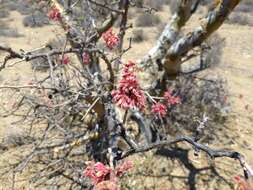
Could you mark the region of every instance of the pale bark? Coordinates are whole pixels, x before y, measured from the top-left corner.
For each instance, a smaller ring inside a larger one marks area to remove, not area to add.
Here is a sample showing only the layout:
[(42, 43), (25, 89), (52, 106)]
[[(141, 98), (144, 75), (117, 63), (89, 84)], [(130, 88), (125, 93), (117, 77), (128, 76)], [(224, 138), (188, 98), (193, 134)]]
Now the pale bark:
[[(182, 63), (181, 59), (191, 50), (195, 47), (200, 45), (213, 33), (219, 28), (228, 17), (231, 12), (237, 5), (241, 0), (220, 0), (220, 2), (215, 9), (209, 12), (206, 17), (201, 20), (200, 26), (195, 29), (191, 32), (184, 36), (179, 39), (177, 39), (180, 30), (186, 23), (190, 17), (192, 12), (191, 13), (192, 7), (196, 1), (188, 0), (182, 0), (177, 12), (173, 16), (169, 24), (165, 28), (159, 39), (156, 44), (141, 61), (141, 64), (147, 66), (147, 68), (152, 68), (148, 71), (149, 73), (151, 69), (153, 74), (158, 72), (157, 64), (163, 65), (167, 75), (175, 75), (179, 73), (181, 64)], [(148, 76), (143, 77), (146, 78), (153, 78)]]
[(177, 11), (172, 17), (172, 18), (167, 25), (166, 25), (164, 30), (158, 40), (157, 40), (156, 44), (141, 61), (142, 64), (146, 64), (148, 62), (155, 63), (160, 60), (163, 59), (166, 54), (167, 51), (170, 47), (176, 40), (181, 28), (184, 26), (191, 16), (191, 8), (194, 4), (194, 0), (185, 0), (187, 1), (182, 0), (179, 6)]
[(167, 74), (171, 75), (176, 74), (180, 71), (181, 59), (188, 52), (195, 47), (200, 45), (213, 33), (220, 27), (227, 18), (231, 12), (236, 6), (240, 1), (241, 0), (222, 0), (218, 6), (212, 11), (208, 13), (208, 14), (205, 18), (201, 20), (201, 22), (200, 26), (195, 29), (194, 30), (194, 31), (181, 38), (174, 43), (166, 53), (166, 55), (164, 61), (164, 66), (167, 73)]

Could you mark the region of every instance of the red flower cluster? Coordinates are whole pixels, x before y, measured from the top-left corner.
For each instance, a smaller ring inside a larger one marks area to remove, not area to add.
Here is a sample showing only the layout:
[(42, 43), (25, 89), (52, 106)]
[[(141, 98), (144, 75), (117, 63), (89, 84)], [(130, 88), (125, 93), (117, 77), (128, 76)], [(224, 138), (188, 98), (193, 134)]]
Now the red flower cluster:
[(58, 8), (54, 7), (49, 11), (48, 15), (49, 19), (56, 21), (59, 21), (61, 18), (61, 14)]
[(151, 109), (152, 113), (163, 118), (164, 117), (166, 116), (167, 112), (167, 107), (181, 103), (181, 101), (180, 97), (176, 96), (175, 97), (172, 93), (172, 90), (168, 89), (164, 94), (165, 104), (159, 102), (154, 104)]
[(167, 112), (167, 108), (164, 104), (160, 103), (155, 103), (157, 104), (152, 105), (152, 113), (161, 117), (165, 117)]
[(109, 167), (104, 165), (104, 164), (100, 162), (94, 163), (96, 162), (88, 162), (87, 166), (84, 172), (84, 176), (87, 177), (91, 178), (93, 184), (96, 188), (98, 190), (120, 190), (119, 186), (116, 183), (116, 178), (118, 177), (122, 177), (127, 171), (133, 167), (133, 166), (132, 162), (128, 161), (127, 161), (120, 164), (114, 169), (112, 169)]
[(239, 176), (235, 176), (234, 179), (239, 186), (240, 190), (253, 190), (253, 188), (251, 184), (247, 181), (244, 179), (243, 179)]
[(88, 162), (87, 166), (84, 172), (84, 176), (92, 178), (91, 179), (93, 184), (96, 185), (101, 182), (106, 180), (106, 179), (110, 173), (111, 169), (103, 164), (104, 163), (98, 162), (96, 163), (92, 162)]
[(181, 103), (181, 101), (180, 97), (176, 96), (173, 96), (172, 94), (172, 90), (168, 89), (164, 94), (164, 98), (166, 102), (166, 103), (168, 106), (175, 105)]
[(68, 65), (70, 62), (70, 58), (66, 55), (64, 55), (62, 61), (61, 59), (61, 64)]
[(91, 60), (90, 59), (90, 55), (86, 52), (85, 52), (82, 54), (83, 64), (88, 65), (89, 64)]
[(110, 29), (106, 31), (106, 32), (102, 34), (103, 39), (105, 42), (107, 47), (111, 50), (115, 48), (119, 43), (119, 37), (114, 34), (112, 28), (110, 28)]
[(143, 92), (141, 89), (136, 76), (134, 73), (135, 69), (135, 63), (134, 63), (130, 61), (128, 63), (124, 65), (123, 71), (122, 78), (119, 82), (119, 86), (117, 90), (112, 91), (113, 101), (119, 106), (124, 109), (134, 108), (138, 108), (142, 111), (145, 107), (146, 100)]

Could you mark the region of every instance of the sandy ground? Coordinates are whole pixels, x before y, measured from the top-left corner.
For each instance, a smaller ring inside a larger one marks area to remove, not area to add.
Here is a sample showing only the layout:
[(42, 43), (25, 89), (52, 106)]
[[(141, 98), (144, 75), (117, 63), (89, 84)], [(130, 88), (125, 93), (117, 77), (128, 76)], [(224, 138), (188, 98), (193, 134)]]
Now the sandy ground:
[[(225, 148), (232, 148), (241, 152), (244, 154), (253, 167), (253, 143), (252, 139), (253, 135), (253, 77), (253, 27), (224, 24), (218, 32), (220, 36), (224, 37), (226, 40), (226, 44), (223, 50), (223, 55), (221, 63), (214, 69), (209, 71), (218, 74), (226, 80), (228, 85), (229, 93), (228, 101), (231, 102), (232, 109), (231, 117), (228, 123), (224, 127), (232, 142), (230, 147), (222, 147)], [(5, 43), (17, 50), (20, 49), (29, 50), (43, 46), (48, 40), (52, 39), (55, 35), (60, 35), (62, 31), (57, 29), (57, 26), (52, 25), (40, 28), (36, 28), (32, 29), (23, 27), (22, 22), (22, 16), (17, 12), (12, 12), (10, 16), (4, 20), (9, 23), (9, 26), (17, 28), (22, 37), (12, 38), (0, 37), (0, 43)], [(130, 184), (136, 185), (136, 189), (175, 189), (180, 188), (184, 189), (184, 186), (177, 182), (178, 178), (175, 181), (176, 186), (169, 186), (167, 182), (169, 177), (165, 175), (159, 177), (159, 186), (157, 183), (158, 177), (155, 177), (155, 173), (151, 172), (153, 176), (146, 177), (146, 180), (141, 179), (132, 180)], [(5, 81), (9, 81), (21, 83), (29, 81), (31, 78), (32, 72), (29, 65), (26, 63), (21, 63), (0, 73), (0, 77)], [(124, 59), (137, 59), (141, 57), (151, 48), (155, 41), (157, 34), (156, 27), (144, 28), (147, 40), (138, 44), (133, 44), (133, 48), (128, 53)], [(10, 127), (12, 122), (9, 118), (0, 118), (0, 138), (3, 138), (6, 129)], [(141, 160), (139, 164), (153, 165), (158, 168), (157, 161), (152, 160), (147, 156), (147, 160)], [(5, 159), (12, 154), (8, 152), (0, 155), (0, 161)], [(191, 19), (191, 23), (195, 23), (199, 20), (197, 16)], [(179, 169), (175, 169), (169, 174), (173, 175), (177, 175)], [(170, 16), (162, 12), (161, 16), (164, 20)], [(147, 184), (146, 188), (137, 185), (142, 183)], [(136, 170), (136, 173), (142, 173), (144, 169)], [(229, 189), (229, 186), (221, 186), (221, 189)], [(5, 97), (1, 97), (1, 102), (7, 101)], [(0, 189), (6, 189), (6, 186), (1, 186), (0, 182)], [(186, 31), (194, 25), (193, 24), (186, 28)], [(166, 162), (162, 157), (157, 159)], [(23, 189), (30, 189), (26, 186), (23, 186)], [(198, 165), (200, 161), (196, 161), (195, 165)], [(205, 189), (212, 189), (213, 186), (209, 187)], [(148, 166), (144, 170), (148, 170)], [(129, 179), (132, 179), (130, 175)]]

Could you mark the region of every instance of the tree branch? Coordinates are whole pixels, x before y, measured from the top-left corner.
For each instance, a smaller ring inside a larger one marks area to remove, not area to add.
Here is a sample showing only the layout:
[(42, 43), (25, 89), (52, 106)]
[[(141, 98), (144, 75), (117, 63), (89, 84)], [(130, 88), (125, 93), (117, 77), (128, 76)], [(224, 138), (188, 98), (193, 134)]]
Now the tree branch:
[(164, 64), (165, 69), (168, 75), (173, 75), (178, 73), (180, 69), (181, 62), (181, 58), (186, 55), (186, 53), (192, 49), (193, 48), (200, 45), (205, 40), (215, 31), (220, 27), (229, 15), (231, 12), (237, 5), (240, 1), (241, 0), (221, 0), (219, 5), (212, 11), (208, 13), (208, 14), (205, 18), (201, 20), (201, 23), (199, 27), (198, 27), (192, 32), (183, 37), (175, 42), (166, 53)]
[(167, 49), (171, 48), (170, 47), (176, 40), (181, 28), (182, 28), (192, 15), (191, 12), (191, 8), (194, 4), (194, 0), (188, 0), (184, 1), (182, 0), (177, 10), (177, 11), (172, 17), (170, 21), (166, 26), (163, 32), (157, 41), (157, 44), (150, 50), (146, 56), (142, 58), (141, 63), (144, 64), (148, 62), (156, 63), (158, 61), (156, 60), (161, 60), (165, 57)]
[(131, 149), (123, 153), (120, 159), (123, 159), (131, 155), (148, 151), (156, 148), (160, 148), (164, 146), (169, 146), (182, 142), (186, 142), (192, 145), (195, 149), (200, 150), (206, 153), (212, 159), (218, 158), (221, 157), (226, 157), (234, 159), (239, 161), (240, 164), (244, 171), (245, 177), (248, 178), (249, 176), (253, 176), (253, 170), (245, 160), (243, 156), (238, 152), (234, 151), (218, 150), (211, 149), (210, 147), (201, 144), (196, 142), (193, 138), (182, 136), (183, 137), (178, 137), (172, 140), (163, 141), (147, 145), (148, 146), (138, 147), (140, 148)]

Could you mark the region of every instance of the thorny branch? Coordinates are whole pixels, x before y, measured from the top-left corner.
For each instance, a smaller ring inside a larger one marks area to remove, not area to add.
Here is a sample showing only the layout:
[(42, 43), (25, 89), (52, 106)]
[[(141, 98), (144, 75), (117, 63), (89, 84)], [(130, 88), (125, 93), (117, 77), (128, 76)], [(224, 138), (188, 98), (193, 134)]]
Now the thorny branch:
[[(36, 77), (28, 84), (20, 85), (6, 84), (0, 86), (0, 90), (12, 91), (19, 99), (10, 106), (12, 110), (8, 111), (3, 115), (18, 115), (30, 125), (30, 135), (35, 125), (39, 124), (44, 126), (41, 134), (22, 144), (28, 146), (30, 150), (26, 156), (21, 155), (16, 164), (10, 164), (15, 174), (26, 169), (30, 165), (36, 165), (41, 166), (31, 178), (33, 182), (38, 182), (38, 185), (44, 185), (48, 182), (55, 186), (60, 185), (56, 181), (63, 178), (78, 186), (88, 187), (87, 182), (82, 176), (85, 161), (91, 158), (109, 164), (113, 167), (121, 160), (135, 154), (166, 146), (170, 146), (183, 142), (191, 144), (194, 149), (203, 151), (208, 154), (211, 158), (228, 157), (239, 161), (246, 178), (253, 175), (252, 169), (239, 152), (213, 149), (200, 143), (197, 135), (202, 135), (201, 131), (206, 129), (207, 116), (200, 120), (196, 137), (180, 136), (175, 138), (164, 133), (166, 137), (155, 141), (153, 136), (160, 136), (159, 132), (152, 130), (150, 122), (151, 116), (137, 109), (125, 111), (124, 118), (116, 107), (111, 96), (111, 91), (116, 87), (116, 83), (119, 79), (121, 65), (117, 65), (118, 69), (114, 69), (112, 64), (121, 62), (122, 55), (131, 48), (131, 40), (128, 48), (124, 51), (123, 46), (128, 26), (128, 12), (135, 4), (131, 0), (108, 1), (82, 0), (70, 1), (64, 1), (64, 5), (56, 0), (50, 0), (51, 6), (59, 11), (60, 17), (58, 21), (65, 32), (67, 41), (63, 48), (55, 49), (51, 47), (42, 47), (46, 52), (40, 53), (35, 50), (28, 52), (23, 51), (19, 52), (0, 45), (0, 50), (8, 54), (4, 59), (0, 67), (0, 71), (15, 64), (7, 64), (15, 58), (27, 62), (41, 58), (45, 59), (49, 65), (49, 70), (42, 80)], [(219, 28), (240, 0), (221, 0), (216, 9), (212, 11), (201, 21), (201, 25), (191, 33), (178, 39), (182, 28), (199, 7), (200, 0), (181, 0), (177, 10), (170, 20), (153, 48), (140, 61), (145, 73), (150, 74), (148, 68), (156, 64), (163, 64), (165, 74), (178, 74), (182, 60), (187, 61), (186, 55), (193, 47), (201, 45), (213, 32)], [(118, 36), (119, 42), (115, 56), (108, 48), (101, 48), (98, 43), (103, 34), (113, 27), (115, 22), (119, 17), (121, 18)], [(129, 120), (136, 122), (140, 135), (144, 136), (144, 141), (134, 137), (127, 131)], [(81, 12), (86, 16), (82, 22), (77, 22), (72, 11), (79, 6), (87, 8), (88, 12)], [(101, 23), (92, 10), (99, 12), (100, 8), (108, 14)], [(64, 56), (75, 54), (79, 61), (78, 65), (74, 63), (69, 64), (69, 58)], [(149, 91), (156, 90), (153, 86), (149, 85)], [(15, 176), (14, 174), (12, 187), (15, 188)], [(108, 73), (104, 71), (103, 63), (105, 63)], [(144, 11), (153, 11), (143, 6)], [(145, 92), (148, 97), (153, 100), (149, 93)], [(157, 100), (164, 100), (158, 96)], [(52, 178), (57, 180), (51, 183)], [(160, 122), (164, 125), (161, 118)]]

